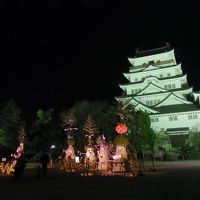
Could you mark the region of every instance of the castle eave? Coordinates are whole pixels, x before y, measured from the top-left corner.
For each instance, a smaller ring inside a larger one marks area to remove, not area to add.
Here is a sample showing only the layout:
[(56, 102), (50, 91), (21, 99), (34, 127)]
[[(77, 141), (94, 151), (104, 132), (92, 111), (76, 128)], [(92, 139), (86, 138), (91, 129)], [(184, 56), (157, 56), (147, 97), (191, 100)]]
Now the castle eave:
[(154, 108), (154, 110), (160, 111), (159, 112), (164, 114), (167, 113), (174, 113), (183, 112), (198, 111), (200, 112), (200, 108), (197, 105), (193, 104), (181, 104), (177, 105), (171, 105), (159, 107)]

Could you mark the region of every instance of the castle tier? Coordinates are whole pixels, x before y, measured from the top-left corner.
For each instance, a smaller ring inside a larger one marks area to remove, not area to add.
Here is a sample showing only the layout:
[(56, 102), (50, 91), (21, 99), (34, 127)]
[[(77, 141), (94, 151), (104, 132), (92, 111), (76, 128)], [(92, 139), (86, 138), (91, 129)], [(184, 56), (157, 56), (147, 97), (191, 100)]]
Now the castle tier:
[(116, 100), (120, 102), (125, 106), (130, 104), (134, 106), (136, 110), (140, 109), (146, 112), (148, 112), (151, 120), (151, 125), (156, 133), (164, 132), (170, 134), (186, 134), (190, 131), (192, 132), (200, 131), (200, 93), (194, 92), (192, 87), (189, 87), (187, 80), (187, 75), (183, 73), (181, 63), (177, 64), (173, 48), (171, 50), (168, 44), (167, 46), (146, 51), (136, 51), (135, 58), (127, 58), (131, 64), (131, 66), (128, 73), (124, 73), (124, 76), (128, 79), (128, 83), (119, 85), (123, 92), (122, 96), (116, 97)]

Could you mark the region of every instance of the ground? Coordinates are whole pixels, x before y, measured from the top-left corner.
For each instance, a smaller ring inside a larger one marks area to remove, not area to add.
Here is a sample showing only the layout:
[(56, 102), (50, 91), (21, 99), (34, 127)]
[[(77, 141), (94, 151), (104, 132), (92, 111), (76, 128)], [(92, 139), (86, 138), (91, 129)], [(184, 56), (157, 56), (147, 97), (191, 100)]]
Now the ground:
[(70, 176), (58, 169), (52, 168), (49, 169), (47, 177), (43, 177), (37, 178), (36, 175), (35, 169), (26, 169), (23, 180), (19, 181), (13, 181), (11, 176), (0, 176), (0, 183), (1, 199), (21, 199), (36, 200), (45, 199), (51, 200), (70, 199), (68, 198), (77, 199), (121, 199), (125, 200), (134, 199), (182, 199), (180, 200), (189, 199), (199, 199), (200, 194), (199, 190), (200, 170), (200, 161), (177, 161), (165, 162), (161, 161), (155, 163), (155, 172), (150, 169), (150, 163), (146, 163), (146, 171), (144, 172), (144, 176), (139, 176), (135, 178), (117, 177), (90, 177)]

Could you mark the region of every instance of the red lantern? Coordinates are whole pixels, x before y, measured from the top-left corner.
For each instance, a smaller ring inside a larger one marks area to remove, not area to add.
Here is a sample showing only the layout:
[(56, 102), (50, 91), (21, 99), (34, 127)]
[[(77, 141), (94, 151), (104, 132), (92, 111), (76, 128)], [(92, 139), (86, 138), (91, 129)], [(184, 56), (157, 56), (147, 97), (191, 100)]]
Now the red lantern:
[(128, 128), (126, 125), (127, 124), (120, 123), (119, 122), (115, 128), (116, 132), (122, 135), (123, 135), (127, 132)]

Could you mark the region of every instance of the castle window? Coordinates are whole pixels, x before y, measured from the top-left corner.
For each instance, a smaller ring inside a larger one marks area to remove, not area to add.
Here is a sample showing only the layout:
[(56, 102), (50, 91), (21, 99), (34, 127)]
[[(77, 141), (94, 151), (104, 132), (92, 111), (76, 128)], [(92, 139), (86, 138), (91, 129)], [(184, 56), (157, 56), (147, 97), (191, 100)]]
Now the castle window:
[(197, 115), (193, 115), (193, 119), (197, 119), (199, 117)]
[(149, 65), (154, 65), (154, 61), (149, 61)]
[(169, 77), (172, 75), (169, 73), (166, 75)]
[(154, 105), (158, 104), (159, 102), (159, 100), (154, 100)]
[(157, 118), (155, 118), (155, 122), (158, 122), (160, 120)]
[(195, 113), (194, 115), (188, 115), (188, 119), (190, 120), (193, 119), (198, 119), (198, 117)]
[(161, 61), (159, 59), (156, 63), (156, 65), (160, 65), (161, 63)]
[(135, 78), (135, 82), (139, 81), (138, 80), (138, 78)]
[(192, 115), (188, 115), (188, 119), (192, 119)]
[(177, 116), (171, 116), (170, 118), (169, 116), (169, 121), (177, 121), (178, 117), (177, 119)]
[(163, 74), (160, 74), (160, 78), (163, 78)]
[(152, 117), (151, 122), (159, 122), (159, 118), (153, 118)]
[(172, 84), (172, 88), (174, 89), (175, 88), (175, 84)]

